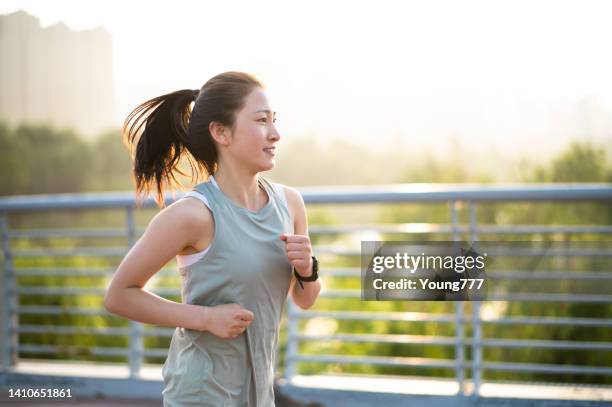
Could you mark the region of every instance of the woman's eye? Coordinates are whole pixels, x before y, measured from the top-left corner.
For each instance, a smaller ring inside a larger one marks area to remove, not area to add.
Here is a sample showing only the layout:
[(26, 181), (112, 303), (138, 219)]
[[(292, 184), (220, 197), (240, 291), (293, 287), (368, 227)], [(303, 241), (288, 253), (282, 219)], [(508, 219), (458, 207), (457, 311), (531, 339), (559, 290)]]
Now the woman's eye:
[[(256, 121), (260, 122), (267, 122), (267, 118), (261, 118)], [(273, 120), (273, 123), (276, 123), (277, 121), (277, 120), (275, 117)]]

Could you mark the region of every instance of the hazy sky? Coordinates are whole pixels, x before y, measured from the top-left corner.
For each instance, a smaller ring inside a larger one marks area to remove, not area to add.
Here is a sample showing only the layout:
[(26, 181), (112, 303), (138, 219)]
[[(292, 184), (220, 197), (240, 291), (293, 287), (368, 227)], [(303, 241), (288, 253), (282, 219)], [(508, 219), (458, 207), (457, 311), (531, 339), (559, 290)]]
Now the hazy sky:
[(72, 30), (102, 26), (112, 33), (119, 122), (136, 104), (161, 93), (184, 88), (198, 88), (210, 77), (225, 70), (244, 70), (255, 74), (267, 84), (273, 107), (278, 113), (279, 127), (285, 137), (313, 134), (319, 138), (342, 137), (375, 146), (386, 146), (401, 139), (403, 149), (425, 145), (431, 148), (448, 148), (447, 137), (454, 137), (463, 145), (527, 152), (553, 148), (585, 131), (576, 116), (579, 102), (587, 96), (588, 106), (598, 103), (605, 112), (604, 128), (612, 110), (611, 2), (577, 1), (395, 1), (345, 2), (335, 1), (176, 1), (168, 2), (134, 1), (1, 1), (0, 14), (22, 9), (39, 18), (44, 27), (63, 20)]

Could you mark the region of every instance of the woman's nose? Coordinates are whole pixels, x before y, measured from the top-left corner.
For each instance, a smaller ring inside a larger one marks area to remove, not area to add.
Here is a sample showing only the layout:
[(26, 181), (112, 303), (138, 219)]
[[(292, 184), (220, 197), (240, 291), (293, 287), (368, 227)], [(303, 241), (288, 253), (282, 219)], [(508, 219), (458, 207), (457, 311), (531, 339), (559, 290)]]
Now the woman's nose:
[(278, 140), (281, 138), (280, 134), (277, 129), (275, 125), (271, 125), (271, 130), (268, 136), (274, 140)]

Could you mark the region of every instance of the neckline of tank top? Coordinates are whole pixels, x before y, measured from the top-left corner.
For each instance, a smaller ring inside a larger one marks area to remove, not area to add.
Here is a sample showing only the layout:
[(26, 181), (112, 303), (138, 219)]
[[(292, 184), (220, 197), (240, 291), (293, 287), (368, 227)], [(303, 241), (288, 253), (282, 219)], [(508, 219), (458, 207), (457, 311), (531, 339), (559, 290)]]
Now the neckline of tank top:
[(215, 180), (213, 174), (209, 178), (209, 182), (213, 184), (217, 188), (213, 188), (221, 197), (223, 199), (229, 202), (233, 206), (242, 211), (250, 215), (255, 216), (260, 216), (267, 212), (272, 205), (272, 193), (268, 189), (265, 184), (261, 179), (258, 179), (259, 184), (261, 185), (268, 198), (267, 203), (258, 211), (253, 211), (247, 208), (240, 205), (228, 197), (220, 188)]

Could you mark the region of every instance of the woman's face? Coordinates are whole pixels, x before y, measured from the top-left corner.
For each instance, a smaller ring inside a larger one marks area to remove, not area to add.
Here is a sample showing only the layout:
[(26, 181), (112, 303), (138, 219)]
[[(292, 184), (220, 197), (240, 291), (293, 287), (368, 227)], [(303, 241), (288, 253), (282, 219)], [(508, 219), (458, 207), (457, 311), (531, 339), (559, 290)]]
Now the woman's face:
[(245, 99), (244, 107), (237, 113), (233, 133), (228, 147), (228, 151), (232, 157), (243, 165), (248, 167), (255, 173), (272, 169), (275, 165), (276, 145), (281, 138), (275, 126), (275, 114), (270, 107), (266, 96), (261, 88), (255, 88)]

